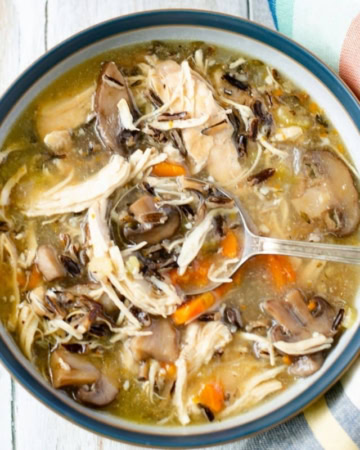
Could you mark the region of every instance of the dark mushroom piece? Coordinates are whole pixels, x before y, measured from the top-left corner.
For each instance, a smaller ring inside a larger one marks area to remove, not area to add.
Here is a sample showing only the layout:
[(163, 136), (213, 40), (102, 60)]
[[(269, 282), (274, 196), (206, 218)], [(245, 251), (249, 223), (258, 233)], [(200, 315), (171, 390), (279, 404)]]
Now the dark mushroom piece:
[(343, 162), (334, 154), (327, 150), (315, 150), (304, 154), (304, 169), (306, 177), (306, 189), (302, 196), (293, 200), (292, 203), (299, 214), (305, 214), (311, 220), (320, 223), (325, 230), (338, 236), (345, 236), (351, 234), (358, 226), (360, 219), (359, 195), (356, 189), (351, 175), (349, 170)]
[(76, 394), (76, 398), (81, 401), (81, 402), (92, 406), (101, 407), (105, 406), (111, 403), (116, 397), (119, 391), (118, 389), (108, 377), (102, 374), (101, 374), (97, 381), (91, 385), (85, 385), (78, 389)]
[(337, 314), (335, 310), (326, 300), (319, 296), (313, 297), (309, 302), (315, 302), (316, 306), (314, 310), (310, 311), (301, 292), (297, 289), (292, 289), (287, 293), (283, 299), (277, 299), (267, 300), (263, 306), (265, 311), (273, 317), (280, 326), (275, 326), (272, 331), (272, 337), (274, 341), (283, 340), (289, 342), (293, 342), (310, 338), (316, 332), (330, 338), (335, 335), (337, 331), (333, 327), (334, 320)]
[(59, 346), (51, 355), (50, 360), (51, 377), (53, 386), (56, 388), (67, 386), (78, 386), (95, 383), (100, 378), (100, 372), (94, 365), (89, 362), (82, 356), (70, 352)]
[(99, 78), (95, 95), (94, 107), (96, 114), (96, 127), (99, 135), (105, 146), (114, 151), (124, 154), (123, 138), (130, 138), (133, 132), (129, 131), (126, 135), (124, 126), (121, 121), (118, 108), (118, 104), (123, 98), (127, 103), (131, 116), (135, 119), (140, 115), (136, 106), (131, 92), (124, 77), (114, 62), (108, 62), (103, 65)]
[(146, 241), (148, 245), (153, 245), (158, 243), (175, 235), (181, 224), (181, 217), (178, 208), (171, 205), (165, 205), (160, 208), (156, 208), (155, 202), (150, 196), (146, 195), (137, 200), (130, 206), (129, 211), (134, 214), (134, 221), (126, 222), (122, 227), (122, 234), (126, 241), (137, 244), (141, 242)]
[(118, 389), (108, 377), (103, 374), (91, 363), (87, 361), (86, 356), (72, 353), (63, 347), (59, 347), (51, 354), (50, 361), (51, 376), (53, 387), (58, 388), (69, 386), (80, 386), (76, 393), (76, 398), (84, 403), (99, 407), (105, 406), (113, 401), (118, 393)]
[(152, 335), (140, 336), (134, 337), (131, 342), (131, 349), (136, 360), (143, 361), (152, 358), (162, 362), (175, 362), (179, 354), (179, 348), (177, 332), (169, 320), (165, 319), (153, 319), (150, 327), (144, 328), (144, 330), (152, 331)]

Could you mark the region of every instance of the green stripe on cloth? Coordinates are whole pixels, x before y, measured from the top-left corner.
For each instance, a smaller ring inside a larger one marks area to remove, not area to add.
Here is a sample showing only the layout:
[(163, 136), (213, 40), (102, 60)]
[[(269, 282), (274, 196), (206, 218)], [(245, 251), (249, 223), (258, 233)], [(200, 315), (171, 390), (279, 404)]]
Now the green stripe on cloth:
[(305, 47), (312, 51), (337, 72), (339, 69), (339, 62), (341, 50), (345, 37), (353, 19), (360, 13), (360, 0), (341, 0), (341, 7), (337, 1), (323, 0), (268, 0), (273, 17), (279, 31), (291, 37)]
[(291, 37), (293, 32), (293, 22), (294, 0), (276, 0), (275, 11), (276, 9), (278, 27), (281, 32)]

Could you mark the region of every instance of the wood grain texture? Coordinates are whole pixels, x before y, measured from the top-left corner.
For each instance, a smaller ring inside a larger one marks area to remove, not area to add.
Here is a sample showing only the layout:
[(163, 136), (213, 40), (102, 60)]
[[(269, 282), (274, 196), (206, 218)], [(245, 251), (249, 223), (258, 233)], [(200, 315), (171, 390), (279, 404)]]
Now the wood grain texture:
[[(191, 8), (212, 10), (247, 17), (249, 13), (254, 20), (272, 27), (272, 21), (266, 0), (65, 0), (0, 0), (0, 94), (19, 74), (24, 68), (30, 64), (44, 52), (73, 34), (85, 28), (105, 20), (121, 15), (144, 10), (166, 8)], [(5, 371), (0, 366), (0, 450), (73, 450), (92, 449), (101, 450), (129, 450), (137, 447), (117, 443), (95, 435), (76, 426), (54, 413), (34, 398), (18, 384), (13, 384)], [(239, 445), (235, 443), (220, 447), (227, 450), (236, 450)]]
[(0, 31), (1, 35), (0, 42), (0, 95), (19, 74), (37, 58), (44, 52), (45, 12), (45, 0), (33, 0), (29, 1), (19, 0), (0, 0)]
[(0, 366), (0, 446), (2, 450), (11, 450), (12, 448), (12, 392), (12, 382), (10, 376), (2, 366)]
[[(247, 17), (247, 4), (246, 0), (167, 0), (124, 0), (120, 1), (112, 0), (93, 0), (89, 2), (82, 0), (70, 0), (65, 1), (61, 0), (49, 0), (48, 5), (48, 28), (47, 39), (49, 48), (55, 45), (62, 40), (79, 31), (96, 23), (115, 17), (122, 15), (145, 10), (171, 8), (187, 8), (204, 9), (237, 15)], [(66, 21), (61, 19), (66, 17)]]
[(268, 4), (268, 0), (251, 0), (249, 3), (249, 18), (254, 21), (262, 24), (270, 28), (275, 28), (274, 23)]

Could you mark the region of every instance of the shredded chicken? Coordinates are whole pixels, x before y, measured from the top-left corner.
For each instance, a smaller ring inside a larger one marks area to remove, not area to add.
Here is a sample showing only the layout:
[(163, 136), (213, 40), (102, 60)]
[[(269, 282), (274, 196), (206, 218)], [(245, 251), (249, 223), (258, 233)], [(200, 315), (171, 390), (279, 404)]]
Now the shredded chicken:
[(302, 128), (298, 126), (292, 126), (288, 127), (278, 128), (273, 138), (276, 141), (294, 141), (301, 137), (303, 134)]
[(41, 105), (37, 114), (37, 127), (40, 137), (43, 138), (48, 134), (54, 131), (73, 129), (84, 123), (92, 108), (92, 97), (95, 91), (95, 85), (91, 85), (77, 94), (66, 97), (59, 100), (51, 101)]
[(183, 347), (179, 357), (175, 364), (177, 368), (177, 379), (173, 401), (176, 408), (179, 420), (184, 425), (190, 422), (188, 408), (185, 402), (186, 394), (187, 379), (197, 373), (201, 366), (208, 364), (216, 351), (223, 349), (232, 339), (231, 331), (222, 323), (218, 321), (209, 322), (204, 325), (198, 322), (194, 322), (188, 325), (183, 340)]
[[(134, 305), (151, 314), (160, 315), (164, 317), (173, 313), (182, 300), (176, 292), (175, 288), (167, 283), (163, 282), (154, 278), (150, 282), (146, 280), (140, 275), (135, 277), (130, 273), (126, 269), (123, 257), (118, 247), (113, 244), (110, 239), (105, 219), (105, 215), (106, 207), (103, 200), (93, 204), (88, 213), (90, 241), (92, 248), (91, 260), (89, 266), (90, 270), (103, 284), (104, 289), (117, 305), (118, 307), (126, 308), (120, 300), (116, 301), (116, 294), (109, 284), (110, 282), (116, 290)], [(123, 313), (130, 314), (128, 310)]]
[(177, 261), (179, 267), (178, 271), (179, 275), (183, 275), (185, 272), (189, 264), (194, 260), (205, 241), (207, 234), (212, 230), (213, 226), (213, 222), (214, 214), (211, 212), (209, 212), (202, 222), (191, 231), (185, 239), (181, 248), (181, 251)]
[(314, 333), (313, 337), (299, 341), (293, 342), (277, 341), (273, 343), (274, 347), (275, 347), (282, 352), (291, 355), (304, 355), (318, 352), (327, 349), (331, 348), (331, 344), (333, 343), (333, 338), (327, 337), (321, 334)]
[(216, 283), (231, 283), (233, 280), (228, 276), (230, 269), (229, 271), (229, 266), (235, 265), (235, 264), (239, 262), (239, 258), (232, 258), (234, 259), (230, 259), (222, 260), (220, 265), (218, 267), (214, 264), (211, 265), (208, 272), (208, 279), (213, 282)]
[(222, 411), (219, 415), (220, 418), (224, 418), (236, 412), (239, 412), (252, 404), (257, 403), (270, 394), (279, 390), (282, 388), (282, 383), (274, 378), (284, 370), (285, 366), (281, 366), (266, 371), (249, 379), (249, 381), (245, 384), (242, 395)]
[[(165, 130), (175, 126), (183, 128), (182, 133), (184, 144), (190, 158), (192, 175), (206, 167), (211, 175), (220, 183), (237, 176), (241, 168), (238, 159), (238, 155), (232, 140), (233, 129), (228, 120), (226, 112), (215, 100), (212, 90), (207, 82), (198, 74), (191, 70), (187, 61), (183, 61), (181, 65), (169, 60), (156, 63), (155, 68), (148, 71), (148, 84), (165, 104), (149, 115), (143, 116), (140, 120), (156, 119), (158, 115), (164, 112), (176, 113), (184, 111), (189, 115), (189, 120), (176, 120), (175, 123), (155, 121), (155, 126), (162, 126)], [(210, 136), (200, 133), (203, 129), (225, 120), (226, 125), (217, 132)], [(219, 153), (221, 153), (222, 162), (222, 169), (218, 168), (217, 159)], [(217, 150), (221, 148), (221, 152)]]
[(25, 211), (26, 216), (48, 216), (73, 212), (80, 212), (90, 207), (92, 203), (99, 199), (110, 196), (114, 190), (127, 182), (130, 172), (130, 164), (118, 155), (113, 155), (108, 164), (91, 177), (84, 181), (74, 185), (65, 185), (56, 190), (56, 185), (50, 192), (45, 192), (41, 193), (36, 201), (31, 203)]
[(139, 129), (134, 126), (133, 119), (127, 101), (123, 98), (122, 98), (117, 105), (121, 122), (124, 128), (128, 130), (137, 130)]
[(213, 228), (213, 218), (217, 215), (222, 214), (226, 214), (237, 213), (237, 210), (234, 208), (225, 209), (221, 208), (217, 208), (208, 212), (204, 219), (202, 220), (200, 224), (195, 227), (189, 233), (186, 237), (182, 245), (181, 250), (177, 262), (179, 267), (178, 271), (180, 275), (184, 274), (189, 264), (194, 260), (204, 243), (207, 235)]
[(109, 197), (115, 190), (130, 181), (131, 179), (139, 176), (151, 166), (166, 159), (166, 155), (160, 155), (153, 149), (148, 149), (144, 152), (138, 150), (132, 154), (129, 162), (119, 155), (113, 155), (107, 165), (84, 181), (76, 184), (69, 184), (72, 178), (68, 177), (66, 183), (62, 182), (45, 192), (41, 192), (35, 200), (24, 211), (27, 216), (48, 216), (73, 212), (80, 212), (87, 209), (96, 201), (100, 199)]
[(269, 354), (270, 359), (270, 363), (273, 367), (275, 364), (275, 357), (274, 346), (271, 342), (270, 340), (265, 337), (257, 335), (257, 334), (245, 332), (240, 332), (239, 335), (244, 339), (250, 341), (255, 342), (261, 345)]
[(1, 192), (0, 199), (0, 206), (6, 206), (8, 205), (10, 201), (10, 197), (12, 190), (24, 175), (26, 175), (27, 171), (27, 169), (26, 165), (22, 165), (16, 172), (13, 176), (8, 179), (3, 188)]
[(20, 346), (27, 358), (30, 360), (32, 359), (32, 347), (34, 339), (35, 334), (37, 330), (39, 319), (33, 311), (31, 307), (24, 303), (20, 311), (18, 319), (19, 338)]

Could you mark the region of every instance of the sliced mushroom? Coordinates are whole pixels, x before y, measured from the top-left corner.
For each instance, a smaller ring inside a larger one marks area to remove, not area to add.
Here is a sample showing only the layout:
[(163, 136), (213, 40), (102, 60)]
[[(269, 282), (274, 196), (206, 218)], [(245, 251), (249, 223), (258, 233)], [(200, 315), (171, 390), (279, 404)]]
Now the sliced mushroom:
[(101, 375), (99, 370), (92, 364), (86, 360), (84, 356), (71, 353), (62, 347), (58, 347), (51, 355), (50, 360), (51, 377), (53, 386), (56, 388), (67, 386), (76, 386), (95, 383)]
[(159, 319), (157, 320), (152, 320), (151, 326), (144, 329), (152, 332), (152, 335), (142, 336), (137, 336), (132, 339), (131, 345), (131, 349), (136, 360), (141, 361), (151, 358), (164, 362), (174, 362), (177, 358), (179, 354), (179, 350), (178, 337), (175, 329), (169, 320), (165, 319)]
[(136, 220), (141, 223), (146, 223), (153, 222), (152, 217), (157, 217), (158, 211), (156, 204), (153, 197), (149, 195), (145, 195), (141, 197), (129, 206), (129, 212), (133, 214)]
[(306, 377), (311, 375), (319, 370), (324, 362), (324, 355), (320, 352), (309, 355), (302, 356), (293, 363), (292, 363), (288, 369), (289, 374), (296, 376)]
[(313, 333), (317, 333), (330, 338), (336, 334), (336, 330), (332, 329), (336, 313), (335, 309), (324, 299), (318, 296), (313, 297), (310, 302), (316, 302), (316, 306), (311, 312), (302, 294), (298, 289), (292, 289), (285, 295), (284, 299), (277, 299), (267, 300), (264, 304), (265, 311), (273, 317), (281, 327), (274, 327), (272, 336), (274, 341), (281, 340), (292, 342), (307, 339), (313, 336)]
[(76, 393), (76, 398), (82, 402), (93, 406), (100, 407), (105, 406), (111, 403), (116, 397), (119, 391), (112, 381), (106, 376), (102, 374), (97, 381), (90, 386), (86, 385), (82, 386)]
[(58, 257), (57, 252), (53, 246), (49, 245), (42, 245), (37, 249), (36, 259), (36, 263), (40, 271), (47, 281), (51, 281), (65, 276), (66, 272)]
[[(105, 145), (113, 151), (117, 151), (121, 153), (127, 153), (124, 151), (123, 138), (130, 138), (132, 134), (131, 129), (128, 133), (124, 133), (126, 129), (124, 123), (122, 123), (121, 116), (118, 105), (124, 109), (125, 103), (120, 101), (125, 100), (132, 119), (134, 119), (138, 116), (138, 112), (130, 90), (124, 77), (114, 62), (108, 62), (103, 65), (98, 82), (95, 97), (95, 110), (97, 117), (96, 126), (100, 137)], [(126, 121), (128, 123), (129, 116)]]
[(181, 224), (181, 217), (178, 208), (171, 205), (165, 205), (160, 208), (155, 208), (155, 203), (150, 196), (146, 195), (135, 201), (128, 210), (134, 214), (135, 222), (127, 222), (123, 225), (122, 230), (123, 236), (128, 242), (135, 243), (139, 243), (145, 241), (150, 245), (156, 244), (175, 235)]
[(359, 195), (356, 189), (350, 172), (344, 163), (334, 154), (327, 150), (314, 150), (304, 155), (304, 169), (306, 172), (306, 190), (301, 196), (291, 201), (299, 214), (304, 214), (311, 220), (316, 221), (321, 223), (324, 229), (338, 236), (345, 236), (351, 234), (358, 226), (360, 219)]

